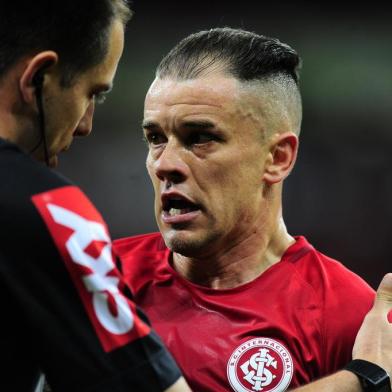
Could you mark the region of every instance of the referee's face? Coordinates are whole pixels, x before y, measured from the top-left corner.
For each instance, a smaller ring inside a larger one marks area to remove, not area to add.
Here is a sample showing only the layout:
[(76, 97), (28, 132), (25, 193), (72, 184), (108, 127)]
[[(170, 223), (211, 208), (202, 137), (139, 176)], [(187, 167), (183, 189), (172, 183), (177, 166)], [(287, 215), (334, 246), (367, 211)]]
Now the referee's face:
[(173, 251), (188, 256), (200, 257), (219, 253), (258, 230), (263, 214), (263, 175), (267, 153), (265, 145), (262, 141), (263, 120), (244, 95), (236, 79), (219, 74), (183, 81), (156, 78), (146, 97), (143, 128), (149, 148), (147, 166), (155, 191), (155, 210), (157, 222), (167, 244)]
[[(45, 85), (44, 96), (44, 107), (47, 124), (47, 135), (49, 150), (50, 165), (53, 167), (57, 165), (57, 156), (60, 152), (65, 151), (70, 147), (74, 137), (79, 136), (88, 136), (92, 129), (93, 116), (96, 103), (100, 101), (103, 94), (111, 89), (112, 84), (119, 60), (123, 51), (124, 35), (124, 30), (121, 22), (115, 21), (111, 29), (108, 51), (104, 60), (99, 64), (80, 75), (70, 87), (64, 88), (60, 85), (61, 75), (57, 74), (52, 77), (51, 81)], [(37, 153), (42, 155), (38, 158), (43, 158), (43, 150)]]

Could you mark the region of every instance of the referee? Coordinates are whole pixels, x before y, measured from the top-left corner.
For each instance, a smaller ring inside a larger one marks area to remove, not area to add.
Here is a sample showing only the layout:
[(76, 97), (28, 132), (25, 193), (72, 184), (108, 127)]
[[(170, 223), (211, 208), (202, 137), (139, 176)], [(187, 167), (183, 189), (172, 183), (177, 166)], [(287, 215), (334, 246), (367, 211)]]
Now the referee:
[(146, 318), (135, 306), (125, 289), (111, 252), (111, 242), (106, 225), (99, 213), (80, 189), (50, 169), (56, 166), (59, 152), (69, 149), (74, 136), (87, 136), (91, 131), (95, 103), (110, 89), (123, 48), (124, 28), (132, 13), (124, 0), (37, 0), (33, 1), (13, 0), (0, 2), (0, 270), (1, 316), (0, 335), (0, 348), (3, 359), (0, 381), (0, 391), (35, 391), (41, 373), (45, 374), (52, 391), (184, 391), (188, 390), (175, 363), (147, 322)]

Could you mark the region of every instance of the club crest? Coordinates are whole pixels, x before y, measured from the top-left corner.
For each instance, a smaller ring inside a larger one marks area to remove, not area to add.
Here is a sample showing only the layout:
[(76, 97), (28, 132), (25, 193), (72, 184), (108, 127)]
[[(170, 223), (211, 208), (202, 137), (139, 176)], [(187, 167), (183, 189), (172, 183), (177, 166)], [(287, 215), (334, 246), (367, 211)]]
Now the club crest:
[(245, 342), (236, 348), (230, 358), (227, 365), (227, 374), (230, 384), (234, 391), (239, 392), (253, 392), (257, 391), (268, 392), (282, 392), (287, 389), (291, 381), (293, 374), (293, 362), (290, 354), (286, 347), (277, 341), (269, 338), (260, 337), (252, 339)]

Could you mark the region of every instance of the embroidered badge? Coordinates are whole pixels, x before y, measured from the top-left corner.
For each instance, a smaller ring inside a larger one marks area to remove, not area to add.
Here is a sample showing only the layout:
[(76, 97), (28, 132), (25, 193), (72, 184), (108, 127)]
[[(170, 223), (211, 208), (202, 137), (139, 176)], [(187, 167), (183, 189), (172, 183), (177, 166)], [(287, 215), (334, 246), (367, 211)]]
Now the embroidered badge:
[(227, 374), (230, 384), (234, 391), (239, 392), (252, 392), (256, 391), (271, 392), (282, 392), (287, 389), (291, 381), (293, 374), (293, 362), (290, 354), (286, 347), (277, 341), (269, 338), (260, 337), (249, 340), (243, 343), (235, 349), (228, 362), (227, 367)]

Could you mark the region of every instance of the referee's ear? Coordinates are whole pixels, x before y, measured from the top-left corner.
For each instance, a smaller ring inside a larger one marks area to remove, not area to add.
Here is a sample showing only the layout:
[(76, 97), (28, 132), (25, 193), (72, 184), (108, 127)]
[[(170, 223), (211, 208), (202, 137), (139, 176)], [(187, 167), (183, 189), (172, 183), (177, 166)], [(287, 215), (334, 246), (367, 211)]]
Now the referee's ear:
[(271, 184), (278, 183), (284, 180), (290, 173), (295, 163), (298, 151), (298, 136), (292, 132), (285, 132), (283, 133), (277, 133), (270, 138), (269, 147), (263, 177), (263, 179), (266, 183)]
[(29, 59), (20, 77), (19, 82), (19, 88), (22, 98), (24, 102), (29, 104), (35, 101), (35, 92), (36, 86), (37, 76), (40, 72), (44, 77), (44, 74), (52, 72), (53, 68), (58, 62), (58, 55), (53, 51), (43, 51), (30, 58)]

